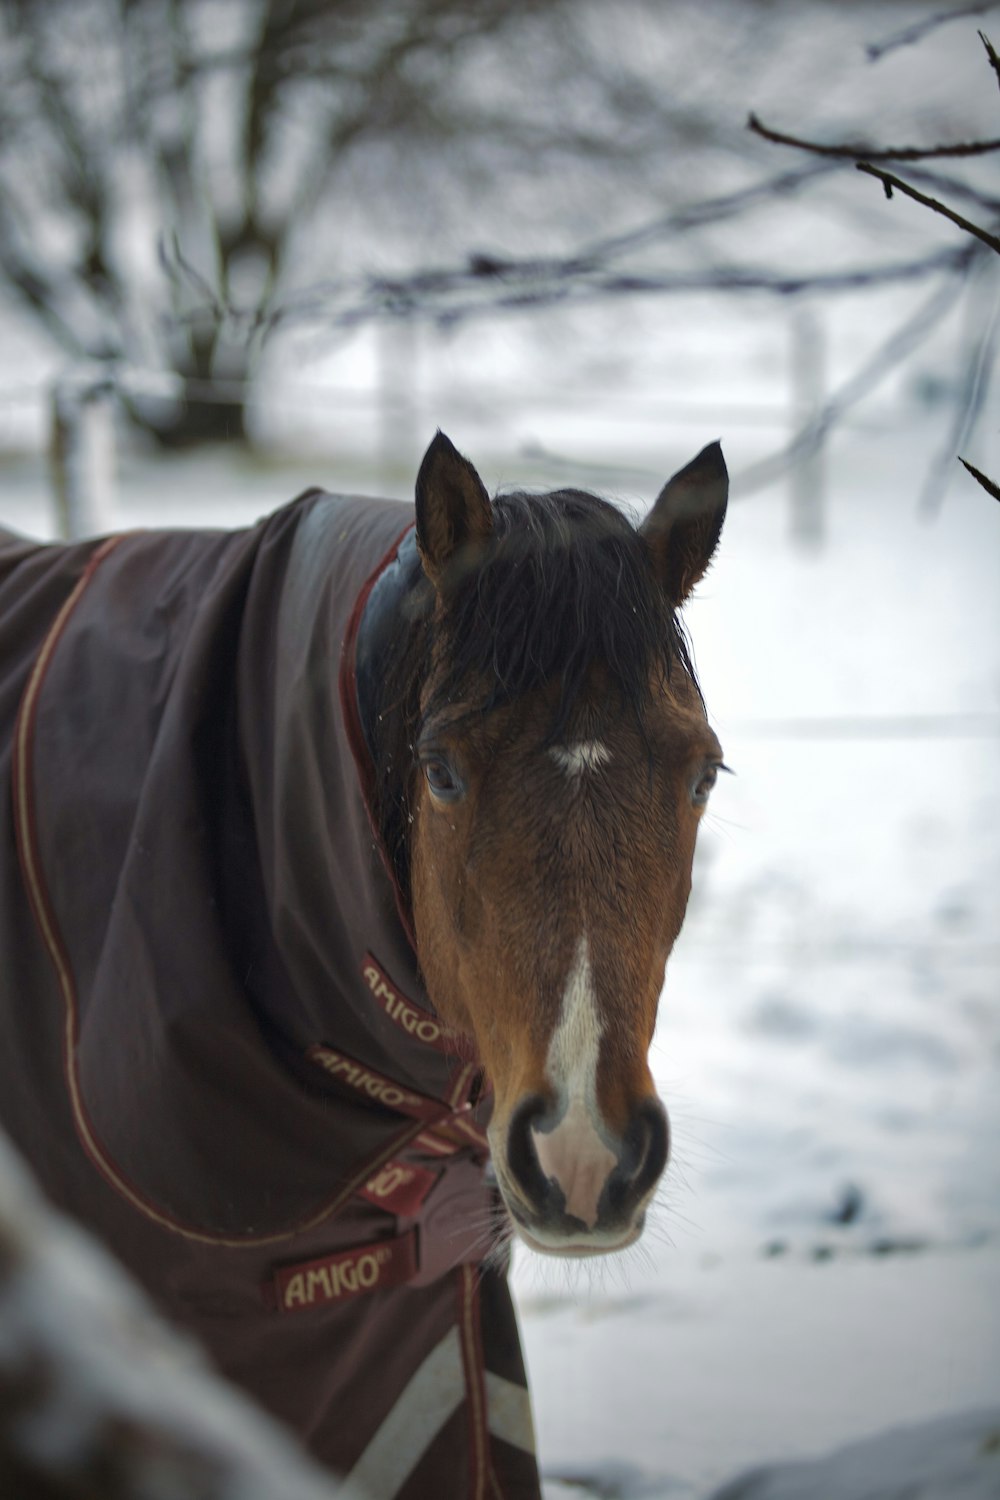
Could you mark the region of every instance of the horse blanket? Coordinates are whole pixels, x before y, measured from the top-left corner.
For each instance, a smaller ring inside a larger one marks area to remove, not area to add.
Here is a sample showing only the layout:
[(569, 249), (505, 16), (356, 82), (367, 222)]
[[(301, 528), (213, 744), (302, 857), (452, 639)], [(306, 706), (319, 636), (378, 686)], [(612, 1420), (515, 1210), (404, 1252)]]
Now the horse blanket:
[(61, 547), (0, 538), (0, 771), (9, 790), (0, 810), (0, 1001), (3, 1031), (0, 1118), (55, 1201), (97, 1231), (172, 1319), (200, 1337), (222, 1370), (296, 1430), (316, 1455), (371, 1500), (531, 1500), (539, 1494), (524, 1368), (504, 1269), (481, 1264), (493, 1200), (476, 1061), (440, 1025), (423, 990), (405, 916), (368, 812), (371, 765), (357, 703), (355, 650), (368, 593), (414, 520), (405, 505), (311, 492), (244, 532), (147, 532)]

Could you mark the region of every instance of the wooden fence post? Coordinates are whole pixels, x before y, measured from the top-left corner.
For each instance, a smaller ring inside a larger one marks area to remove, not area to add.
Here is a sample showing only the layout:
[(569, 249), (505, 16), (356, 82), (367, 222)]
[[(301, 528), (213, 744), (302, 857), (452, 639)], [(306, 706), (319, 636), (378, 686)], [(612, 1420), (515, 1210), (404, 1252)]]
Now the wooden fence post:
[[(820, 414), (826, 399), (826, 338), (822, 323), (813, 310), (804, 304), (793, 307), (790, 326), (790, 367), (793, 433), (799, 431)], [(826, 522), (826, 468), (822, 445), (794, 457), (790, 471), (790, 532), (793, 542), (804, 548), (819, 550), (825, 538)]]
[(116, 389), (113, 378), (102, 368), (90, 366), (69, 370), (53, 383), (51, 394), (51, 427), (50, 450), (59, 536), (68, 541), (104, 533), (111, 529), (114, 506)]

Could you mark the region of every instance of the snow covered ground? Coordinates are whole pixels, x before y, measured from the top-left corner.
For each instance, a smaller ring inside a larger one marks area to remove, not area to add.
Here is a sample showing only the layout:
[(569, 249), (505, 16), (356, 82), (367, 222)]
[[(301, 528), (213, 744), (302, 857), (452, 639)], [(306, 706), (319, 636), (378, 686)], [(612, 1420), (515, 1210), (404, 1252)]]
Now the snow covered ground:
[[(785, 488), (734, 498), (718, 562), (688, 612), (703, 688), (735, 777), (722, 780), (702, 834), (691, 911), (669, 968), (653, 1064), (674, 1125), (674, 1161), (642, 1245), (618, 1262), (574, 1267), (519, 1254), (515, 1273), (548, 1497), (696, 1500), (750, 1464), (812, 1455), (894, 1426), (1000, 1403), (1000, 573), (1000, 508), (970, 481), (958, 481), (935, 521), (915, 515), (928, 438), (915, 427), (893, 433), (851, 429), (836, 437), (829, 463), (828, 541), (817, 554), (790, 547)], [(249, 521), (314, 479), (333, 487), (356, 483), (352, 465), (318, 460), (307, 473), (218, 453), (168, 464), (126, 463), (118, 512), (122, 524)], [(25, 459), (6, 466), (0, 521), (30, 530), (49, 530), (44, 467)], [(663, 452), (664, 471), (684, 461), (701, 437)], [(726, 445), (735, 468), (747, 445), (739, 432)], [(480, 458), (457, 425), (452, 436)]]
[(719, 560), (688, 614), (709, 707), (736, 777), (719, 785), (703, 835), (689, 919), (669, 965), (653, 1066), (674, 1122), (674, 1162), (644, 1244), (625, 1267), (571, 1275), (523, 1257), (516, 1272), (550, 1495), (697, 1497), (742, 1466), (820, 1451), (892, 1425), (1000, 1401), (1000, 508), (958, 485), (935, 523), (914, 516), (920, 446), (844, 434), (834, 456), (829, 545), (815, 558), (787, 548), (783, 497), (769, 493), (733, 505)]

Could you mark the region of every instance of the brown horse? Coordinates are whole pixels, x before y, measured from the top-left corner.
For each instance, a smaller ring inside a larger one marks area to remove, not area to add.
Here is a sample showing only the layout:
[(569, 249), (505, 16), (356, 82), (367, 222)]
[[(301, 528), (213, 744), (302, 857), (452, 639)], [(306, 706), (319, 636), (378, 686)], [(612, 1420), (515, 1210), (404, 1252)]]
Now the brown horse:
[(501, 1248), (489, 1242), (498, 1207), (488, 1156), (510, 1221), (533, 1248), (572, 1256), (617, 1250), (635, 1240), (669, 1152), (668, 1125), (646, 1062), (666, 961), (685, 915), (698, 822), (721, 762), (676, 615), (718, 545), (728, 490), (717, 443), (669, 481), (640, 529), (607, 502), (576, 490), (488, 497), (472, 467), (440, 433), (425, 454), (412, 507), (312, 491), (245, 532), (147, 532), (55, 548), (0, 534), (0, 767), (11, 794), (0, 801), (0, 1118), (59, 1205), (90, 1224), (178, 1322), (199, 1334), (222, 1370), (295, 1428), (362, 1496), (396, 1500), (538, 1496), (530, 1412)]
[(616, 1250), (634, 1241), (668, 1155), (668, 1123), (646, 1063), (666, 962), (685, 915), (698, 822), (723, 759), (709, 724), (675, 613), (705, 572), (719, 539), (729, 490), (720, 447), (713, 443), (669, 482), (638, 532), (609, 504), (575, 490), (490, 500), (474, 468), (439, 433), (418, 475), (416, 544), (424, 578), (410, 577), (405, 614), (415, 625), (383, 692), (380, 817), (410, 901), (421, 969), (436, 1010), (455, 1029), (472, 1035), (496, 1097), (488, 1135), (498, 1184), (519, 1234), (534, 1249), (576, 1255)]

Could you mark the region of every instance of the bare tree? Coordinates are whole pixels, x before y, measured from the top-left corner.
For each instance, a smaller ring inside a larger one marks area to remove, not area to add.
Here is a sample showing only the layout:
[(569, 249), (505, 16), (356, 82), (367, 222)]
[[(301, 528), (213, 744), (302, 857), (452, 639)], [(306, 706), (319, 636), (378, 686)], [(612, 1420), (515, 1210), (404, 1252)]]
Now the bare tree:
[[(820, 444), (832, 424), (930, 336), (993, 252), (984, 237), (887, 246), (857, 235), (857, 259), (772, 255), (757, 228), (826, 181), (827, 202), (855, 144), (816, 151), (767, 127), (745, 133), (732, 77), (774, 80), (776, 15), (763, 3), (722, 11), (710, 46), (691, 57), (678, 8), (631, 0), (613, 8), (553, 0), (390, 0), (378, 6), (351, 0), (0, 0), (0, 276), (65, 349), (108, 366), (132, 409), (167, 442), (240, 435), (246, 398), (265, 340), (303, 327), (336, 339), (365, 322), (425, 319), (445, 326), (480, 316), (641, 296), (846, 297), (885, 285), (928, 284), (928, 294), (756, 479)], [(915, 147), (909, 185), (992, 234), (996, 195), (969, 172), (997, 142)], [(925, 13), (895, 37), (871, 43), (872, 58), (928, 36), (948, 18)], [(135, 368), (174, 374), (158, 401), (128, 376)], [(969, 360), (967, 414), (985, 387), (970, 373), (990, 356), (985, 346)], [(799, 160), (783, 163), (777, 145), (798, 148)]]
[[(670, 98), (644, 71), (610, 55), (599, 17), (557, 0), (393, 0), (378, 6), (355, 0), (0, 0), (0, 276), (56, 340), (76, 357), (174, 372), (189, 403), (133, 401), (166, 442), (240, 434), (246, 381), (252, 375), (261, 337), (287, 317), (312, 316), (317, 298), (295, 294), (323, 273), (348, 286), (355, 316), (366, 315), (373, 299), (351, 270), (359, 261), (408, 272), (432, 243), (469, 243), (504, 220), (505, 183), (533, 192), (546, 235), (559, 214), (572, 231), (571, 178), (584, 196), (597, 181), (621, 203), (627, 185), (668, 178), (673, 145), (713, 146), (720, 131), (710, 112)], [(410, 206), (404, 229), (384, 211), (402, 199)], [(438, 311), (430, 286), (416, 293)], [(377, 296), (380, 316), (394, 297)]]
[[(940, 164), (958, 168), (1000, 151), (1000, 138), (925, 145), (878, 146), (863, 141), (825, 142), (777, 131), (751, 113), (748, 123), (751, 131), (778, 146), (790, 147), (813, 158), (853, 163), (857, 171), (879, 181), (888, 200), (897, 193), (950, 223), (971, 239), (974, 253), (968, 253), (967, 264), (982, 258), (982, 246), (991, 254), (1000, 254), (1000, 196), (993, 187), (985, 188), (956, 170), (942, 172)], [(955, 419), (938, 468), (951, 461), (960, 442), (968, 436), (981, 411), (988, 386), (988, 372), (996, 353), (997, 325), (994, 319), (976, 340)], [(908, 45), (952, 17), (948, 15), (927, 19), (919, 29), (910, 28), (874, 52), (879, 57), (890, 45)], [(976, 467), (960, 457), (963, 466), (989, 494), (1000, 500), (1000, 488)], [(978, 32), (990, 68), (1000, 84), (1000, 57), (983, 31)], [(991, 6), (967, 6), (960, 14), (979, 14)], [(885, 163), (902, 164), (907, 178), (888, 170)], [(962, 202), (970, 212), (959, 211), (955, 202)]]

